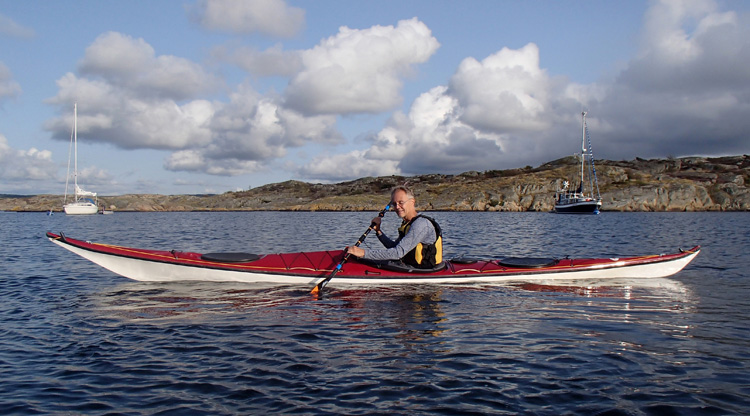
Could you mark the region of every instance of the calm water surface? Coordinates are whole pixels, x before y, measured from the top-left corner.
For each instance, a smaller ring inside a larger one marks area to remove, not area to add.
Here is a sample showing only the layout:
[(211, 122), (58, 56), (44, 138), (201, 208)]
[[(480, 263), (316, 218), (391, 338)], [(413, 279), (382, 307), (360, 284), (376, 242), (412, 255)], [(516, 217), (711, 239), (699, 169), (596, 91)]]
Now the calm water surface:
[[(330, 284), (322, 298), (313, 298), (307, 289), (296, 287), (261, 287), (231, 283), (140, 283), (121, 278), (48, 242), (43, 232), (53, 231), (88, 240), (151, 248), (203, 251), (246, 251), (260, 253), (343, 248), (357, 240), (374, 213), (258, 213), (119, 213), (87, 217), (47, 216), (41, 213), (0, 213), (0, 375), (0, 408), (3, 414), (147, 415), (326, 414), (597, 414), (620, 415), (702, 414), (750, 414), (750, 299), (750, 215), (746, 213), (604, 213), (598, 216), (573, 217), (538, 213), (431, 213), (444, 228), (446, 256), (615, 256), (663, 253), (700, 244), (704, 250), (689, 267), (669, 279), (490, 285), (385, 287), (356, 288)], [(394, 213), (387, 214), (385, 229), (393, 233), (397, 225)], [(376, 247), (376, 238), (364, 242)]]

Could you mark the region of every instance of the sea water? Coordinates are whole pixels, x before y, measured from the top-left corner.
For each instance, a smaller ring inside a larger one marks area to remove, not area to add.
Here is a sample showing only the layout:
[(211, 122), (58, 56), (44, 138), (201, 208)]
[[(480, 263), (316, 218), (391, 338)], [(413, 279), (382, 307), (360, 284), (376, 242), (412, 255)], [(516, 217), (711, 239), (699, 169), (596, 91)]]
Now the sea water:
[[(568, 216), (543, 213), (430, 213), (444, 228), (445, 256), (611, 257), (672, 252), (701, 244), (703, 252), (684, 270), (671, 278), (644, 280), (545, 282), (494, 285), (345, 287), (331, 283), (320, 298), (310, 295), (309, 288), (223, 283), (140, 283), (117, 276), (49, 242), (43, 233), (51, 231), (86, 240), (147, 248), (188, 251), (243, 251), (257, 253), (336, 249), (353, 244), (376, 213), (288, 212), (218, 213), (121, 213), (83, 217), (34, 213), (0, 213), (0, 407), (2, 414), (149, 415), (328, 414), (523, 414), (544, 415), (577, 414), (641, 415), (662, 414), (750, 414), (750, 258), (749, 213), (603, 213), (597, 216)], [(394, 235), (399, 220), (390, 212), (384, 219), (384, 231)], [(365, 240), (364, 248), (378, 246), (377, 238)]]

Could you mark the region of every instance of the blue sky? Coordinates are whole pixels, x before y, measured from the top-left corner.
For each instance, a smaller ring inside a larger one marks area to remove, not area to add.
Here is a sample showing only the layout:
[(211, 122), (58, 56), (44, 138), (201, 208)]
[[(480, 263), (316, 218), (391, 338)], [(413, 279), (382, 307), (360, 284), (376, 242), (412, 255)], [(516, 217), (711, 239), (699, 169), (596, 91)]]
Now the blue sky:
[(31, 194), (64, 192), (74, 105), (78, 102), (79, 184), (102, 195), (134, 193), (187, 194), (240, 190), (290, 179), (314, 182), (338, 182), (366, 176), (452, 173), (533, 166), (576, 153), (580, 144), (580, 111), (585, 108), (595, 157), (615, 160), (694, 155), (714, 156), (750, 153), (750, 3), (738, 0), (610, 1), (293, 1), (289, 0), (73, 1), (64, 2), (0, 0), (0, 193)]

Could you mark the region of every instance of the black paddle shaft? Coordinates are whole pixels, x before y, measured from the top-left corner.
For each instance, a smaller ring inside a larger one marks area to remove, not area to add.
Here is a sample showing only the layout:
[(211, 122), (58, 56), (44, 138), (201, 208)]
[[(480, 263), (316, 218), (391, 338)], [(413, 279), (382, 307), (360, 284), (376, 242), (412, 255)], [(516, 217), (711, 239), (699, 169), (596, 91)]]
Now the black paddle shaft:
[[(313, 293), (318, 293), (338, 272), (342, 267), (344, 263), (348, 260), (351, 254), (347, 251), (344, 256), (340, 263), (336, 266), (330, 275), (316, 285), (312, 292)], [(354, 246), (358, 248), (365, 239), (372, 229), (375, 224), (374, 220), (370, 225), (360, 237), (357, 241)], [(390, 209), (390, 202), (378, 213), (378, 217), (384, 217), (385, 213)]]

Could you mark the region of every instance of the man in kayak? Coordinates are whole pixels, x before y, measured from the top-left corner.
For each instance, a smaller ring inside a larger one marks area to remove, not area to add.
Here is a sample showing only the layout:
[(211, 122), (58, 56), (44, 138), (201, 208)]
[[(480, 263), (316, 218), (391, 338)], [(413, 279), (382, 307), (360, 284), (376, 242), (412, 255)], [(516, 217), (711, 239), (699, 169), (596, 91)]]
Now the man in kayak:
[(398, 186), (391, 191), (391, 205), (402, 220), (398, 238), (394, 241), (382, 232), (380, 227), (381, 217), (375, 217), (372, 221), (372, 228), (385, 249), (365, 249), (355, 246), (345, 248), (353, 256), (369, 260), (384, 261), (400, 261), (409, 266), (422, 269), (431, 269), (442, 263), (442, 236), (440, 227), (434, 219), (417, 213), (415, 206), (415, 198), (413, 192), (405, 186)]

